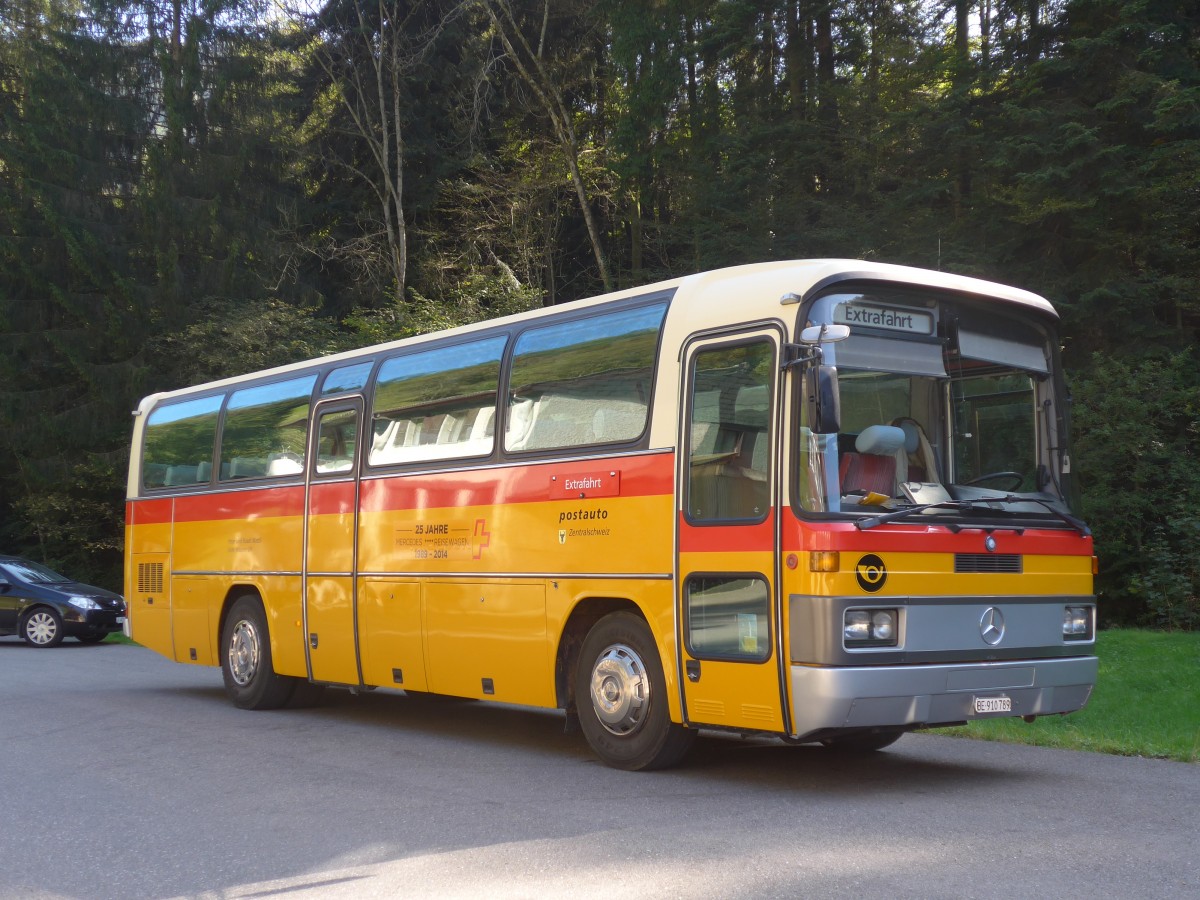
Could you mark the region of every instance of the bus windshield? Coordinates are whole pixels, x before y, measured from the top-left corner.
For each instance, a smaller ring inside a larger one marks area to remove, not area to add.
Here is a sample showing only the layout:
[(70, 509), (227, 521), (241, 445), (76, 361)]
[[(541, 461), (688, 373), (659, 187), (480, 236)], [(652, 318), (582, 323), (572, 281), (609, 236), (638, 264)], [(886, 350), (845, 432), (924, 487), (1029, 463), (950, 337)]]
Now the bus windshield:
[(833, 321), (864, 319), (863, 307), (874, 310), (874, 323), (917, 321), (929, 334), (892, 333), (851, 325), (851, 338), (825, 348), (825, 362), (835, 361), (842, 416), (838, 434), (816, 434), (802, 427), (798, 458), (801, 507), (809, 512), (876, 514), (917, 505), (932, 505), (930, 515), (1020, 514), (1051, 518), (1068, 511), (1060, 473), (1070, 470), (1063, 439), (1053, 413), (1062, 407), (1049, 371), (1047, 339), (1031, 326), (1016, 322), (998, 324), (955, 311), (956, 328), (947, 328), (948, 309), (930, 306), (909, 317), (877, 302), (870, 306), (858, 295), (831, 298), (826, 307)]

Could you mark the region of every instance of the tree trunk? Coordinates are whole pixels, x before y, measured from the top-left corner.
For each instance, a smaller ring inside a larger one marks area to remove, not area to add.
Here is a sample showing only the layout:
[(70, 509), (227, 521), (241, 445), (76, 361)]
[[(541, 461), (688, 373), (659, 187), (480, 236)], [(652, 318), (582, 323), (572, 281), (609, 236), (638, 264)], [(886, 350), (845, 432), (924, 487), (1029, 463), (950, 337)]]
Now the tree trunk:
[(378, 204), (378, 212), (387, 246), (362, 255), (366, 258), (382, 256), (392, 280), (392, 301), (399, 306), (406, 300), (408, 249), (404, 185), (406, 159), (404, 137), (403, 74), (424, 48), (409, 49), (403, 44), (402, 23), (392, 20), (393, 9), (387, 0), (377, 0), (378, 29), (366, 13), (363, 0), (354, 0), (353, 11), (358, 22), (345, 30), (361, 38), (360, 61), (370, 65), (352, 65), (347, 74), (336, 59), (318, 55), (317, 59), (332, 83), (340, 86), (338, 96), (358, 138), (366, 144), (374, 167), (368, 171), (354, 167), (354, 174), (369, 184)]
[[(593, 211), (579, 166), (580, 149), (571, 114), (560, 91), (546, 70), (540, 55), (542, 47), (535, 53), (522, 34), (508, 0), (482, 0), (485, 9), (500, 40), (522, 79), (532, 91), (550, 120), (556, 138), (566, 157), (570, 176), (575, 190), (601, 280), (607, 292), (613, 289), (600, 229)], [(517, 43), (523, 53), (518, 52)]]
[(836, 130), (839, 118), (835, 87), (836, 73), (833, 36), (831, 2), (819, 4), (815, 15), (816, 33), (818, 96), (819, 100), (818, 117), (821, 124), (832, 131)]

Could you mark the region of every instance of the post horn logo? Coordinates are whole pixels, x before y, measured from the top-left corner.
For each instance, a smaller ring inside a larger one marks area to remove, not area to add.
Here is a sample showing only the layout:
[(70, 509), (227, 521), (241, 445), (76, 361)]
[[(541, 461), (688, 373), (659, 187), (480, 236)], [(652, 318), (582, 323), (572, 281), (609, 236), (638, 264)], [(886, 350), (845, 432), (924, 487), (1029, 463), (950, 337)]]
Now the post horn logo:
[(856, 578), (861, 588), (868, 593), (878, 592), (885, 584), (887, 577), (887, 570), (883, 560), (878, 556), (871, 553), (860, 558), (855, 567)]

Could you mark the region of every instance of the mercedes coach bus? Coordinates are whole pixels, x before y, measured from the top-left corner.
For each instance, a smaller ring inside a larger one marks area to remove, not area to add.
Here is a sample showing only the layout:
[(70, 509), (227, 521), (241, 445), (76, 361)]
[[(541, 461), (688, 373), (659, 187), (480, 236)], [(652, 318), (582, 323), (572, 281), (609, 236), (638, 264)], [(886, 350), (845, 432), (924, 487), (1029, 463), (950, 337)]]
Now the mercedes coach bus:
[(656, 768), (678, 761), (699, 730), (727, 730), (856, 750), (880, 749), (910, 730), (996, 717), (1065, 714), (1085, 706), (1097, 675), (1091, 532), (1076, 516), (1066, 397), (1051, 304), (1033, 293), (969, 278), (861, 261), (819, 260), (752, 265), (702, 274), (148, 397), (135, 412), (126, 517), (126, 589), (131, 638), (178, 662), (221, 667), (231, 701), (250, 710), (301, 704), (323, 686), (397, 689), (562, 709), (603, 762), (625, 769)]

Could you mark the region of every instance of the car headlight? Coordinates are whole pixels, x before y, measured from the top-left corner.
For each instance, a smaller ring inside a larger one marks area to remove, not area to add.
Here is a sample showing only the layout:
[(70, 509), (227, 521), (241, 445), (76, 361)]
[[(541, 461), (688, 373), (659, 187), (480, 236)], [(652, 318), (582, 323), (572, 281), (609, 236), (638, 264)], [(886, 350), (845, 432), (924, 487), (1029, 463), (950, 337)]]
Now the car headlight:
[(1065, 641), (1089, 641), (1093, 639), (1094, 633), (1093, 626), (1092, 607), (1086, 606), (1065, 606), (1064, 611), (1062, 633)]
[(98, 610), (102, 608), (100, 604), (92, 598), (77, 596), (72, 596), (68, 601), (71, 605), (82, 610)]
[(853, 609), (845, 611), (843, 636), (846, 648), (863, 647), (898, 646), (898, 609)]

